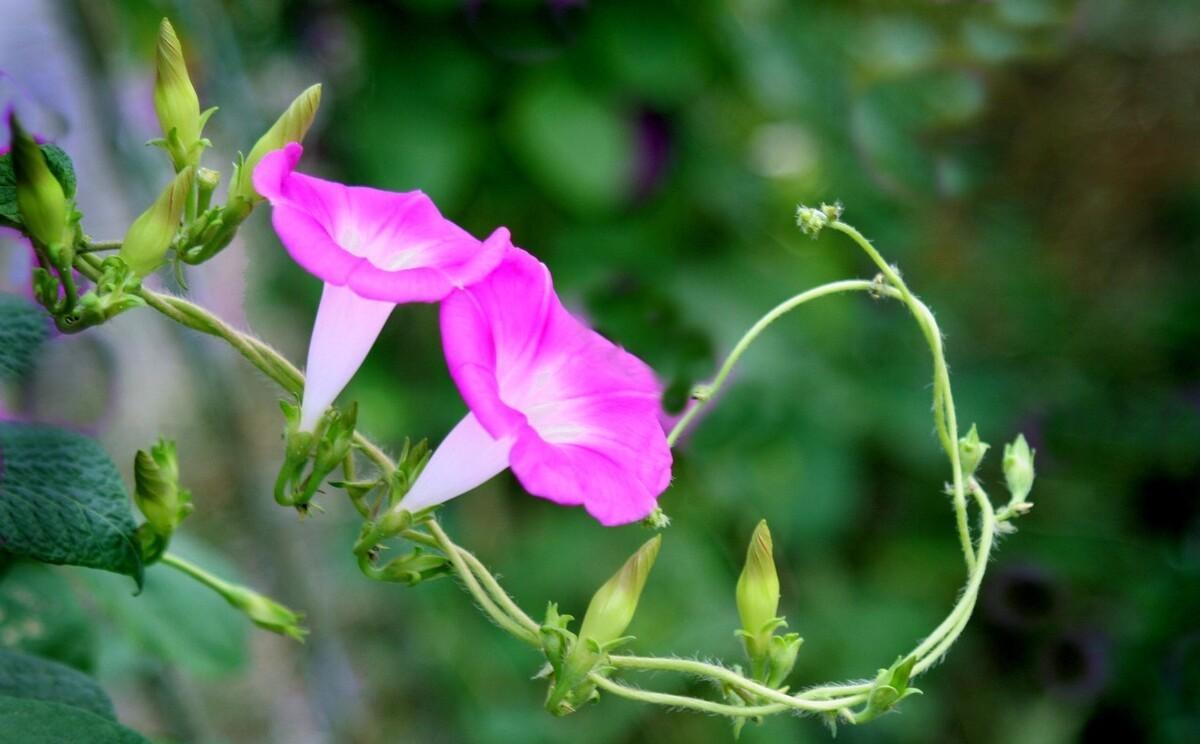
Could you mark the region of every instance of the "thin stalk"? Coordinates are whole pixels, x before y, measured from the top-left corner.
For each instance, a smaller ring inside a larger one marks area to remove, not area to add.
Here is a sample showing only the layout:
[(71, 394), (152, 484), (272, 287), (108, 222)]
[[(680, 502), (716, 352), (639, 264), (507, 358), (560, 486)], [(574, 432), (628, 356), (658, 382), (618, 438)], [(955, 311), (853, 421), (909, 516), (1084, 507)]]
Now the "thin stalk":
[(703, 395), (696, 396), (693, 403), (672, 429), (667, 438), (668, 444), (673, 447), (683, 433), (701, 411), (716, 397), (736, 364), (757, 338), (774, 322), (787, 313), (812, 300), (838, 293), (854, 291), (882, 291), (890, 296), (900, 297), (899, 292), (867, 280), (842, 280), (821, 285), (796, 295), (781, 303), (763, 316), (740, 338), (722, 364), (713, 380), (701, 388)]
[(914, 296), (895, 268), (886, 262), (878, 251), (857, 229), (840, 221), (832, 221), (827, 226), (850, 237), (876, 265), (890, 284), (900, 292), (900, 298), (909, 308), (921, 329), (932, 354), (934, 370), (934, 418), (939, 437), (952, 466), (954, 507), (959, 538), (968, 573), (975, 570), (976, 557), (968, 523), (964, 481), (958, 446), (958, 427), (940, 329), (928, 307)]

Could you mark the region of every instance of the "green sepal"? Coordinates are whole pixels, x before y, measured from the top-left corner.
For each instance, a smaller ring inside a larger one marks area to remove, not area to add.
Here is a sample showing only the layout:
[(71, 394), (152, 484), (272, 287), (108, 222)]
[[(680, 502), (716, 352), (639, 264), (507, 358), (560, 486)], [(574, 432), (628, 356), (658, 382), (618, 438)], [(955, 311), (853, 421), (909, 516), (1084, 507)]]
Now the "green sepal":
[(374, 566), (367, 555), (359, 556), (360, 569), (370, 578), (380, 581), (405, 584), (409, 586), (415, 586), (425, 581), (436, 579), (452, 573), (452, 565), (446, 557), (427, 552), (418, 547), (411, 552), (392, 560), (380, 567)]
[(912, 672), (916, 662), (916, 656), (900, 657), (890, 668), (879, 670), (874, 685), (869, 694), (867, 702), (863, 709), (854, 714), (854, 721), (861, 724), (891, 710), (902, 700), (911, 695), (922, 694), (920, 690), (909, 685)]
[(141, 281), (125, 261), (118, 256), (109, 256), (101, 265), (102, 274), (93, 290), (80, 297), (72, 308), (55, 315), (55, 324), (62, 333), (74, 333), (105, 322), (126, 310), (145, 305), (145, 301), (136, 293), (141, 287)]
[(312, 433), (299, 430), (299, 406), (289, 401), (281, 401), (280, 405), (285, 417), (285, 455), (274, 488), (275, 499), (280, 505), (294, 506), (304, 514), (325, 478), (339, 466), (350, 452), (357, 416), (357, 404), (353, 402), (343, 409), (331, 408), (326, 411)]

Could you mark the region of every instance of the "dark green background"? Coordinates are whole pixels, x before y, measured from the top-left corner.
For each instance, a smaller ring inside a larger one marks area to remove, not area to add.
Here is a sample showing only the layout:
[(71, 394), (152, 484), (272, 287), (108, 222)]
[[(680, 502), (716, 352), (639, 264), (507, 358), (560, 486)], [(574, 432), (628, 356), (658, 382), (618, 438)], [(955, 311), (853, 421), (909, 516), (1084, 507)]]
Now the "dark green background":
[[(320, 117), (306, 144), (305, 171), (385, 188), (426, 190), (446, 214), (480, 236), (501, 224), (550, 266), (567, 305), (657, 368), (677, 406), (690, 384), (707, 378), (743, 329), (779, 300), (822, 281), (874, 273), (850, 242), (833, 234), (809, 241), (793, 227), (795, 204), (837, 200), (934, 309), (945, 331), (960, 417), (995, 447), (981, 474), (1002, 502), (999, 447), (1022, 431), (1038, 451), (1034, 510), (998, 548), (973, 622), (948, 660), (918, 681), (926, 694), (863, 729), (840, 729), (839, 742), (1188, 742), (1200, 740), (1200, 305), (1200, 14), (1193, 3), (1024, 0), (981, 2), (620, 1), (277, 2), (76, 2), (63, 5), (99, 101), (146, 92), (157, 20), (170, 14), (182, 38), (203, 104), (222, 106), (209, 129), (220, 167), (308, 83), (325, 83)], [(198, 507), (184, 531), (225, 553), (249, 581), (310, 612), (312, 640), (304, 647), (255, 634), (248, 651), (165, 622), (127, 634), (99, 628), (92, 661), (70, 644), (74, 663), (97, 669), (128, 722), (151, 736), (213, 742), (703, 742), (728, 740), (727, 722), (608, 699), (565, 720), (543, 713), (537, 657), (485, 621), (450, 580), (409, 589), (367, 582), (348, 553), (356, 526), (344, 502), (303, 523), (272, 507), (269, 486), (280, 453), (272, 390), (216, 346), (179, 331), (171, 348), (191, 374), (161, 381), (185, 396), (157, 428), (179, 439), (182, 470)], [(753, 524), (771, 522), (790, 627), (805, 636), (794, 684), (870, 676), (930, 630), (951, 606), (963, 576), (929, 410), (928, 351), (899, 305), (846, 296), (822, 301), (778, 323), (748, 354), (726, 392), (678, 450), (674, 484), (661, 501), (674, 520), (633, 627), (637, 652), (738, 659), (733, 587)], [(450, 531), (498, 570), (523, 606), (538, 613), (547, 599), (580, 615), (591, 592), (648, 533), (639, 527), (605, 531), (582, 514), (527, 497), (507, 475), (444, 509)], [(405, 436), (440, 438), (465, 410), (442, 363), (433, 308), (400, 307), (346, 396), (359, 400), (362, 428), (395, 448)], [(260, 210), (237, 249), (248, 255), (246, 309), (251, 327), (299, 361), (320, 285), (286, 259)], [(164, 180), (165, 159), (135, 143), (140, 131), (112, 101), (96, 108), (135, 207)], [(829, 740), (820, 721), (781, 717), (744, 730), (743, 742)], [(116, 604), (83, 602), (80, 612), (126, 627), (147, 620), (118, 588)], [(639, 682), (668, 689), (676, 682), (660, 675)], [(120, 332), (104, 342), (121, 354)]]

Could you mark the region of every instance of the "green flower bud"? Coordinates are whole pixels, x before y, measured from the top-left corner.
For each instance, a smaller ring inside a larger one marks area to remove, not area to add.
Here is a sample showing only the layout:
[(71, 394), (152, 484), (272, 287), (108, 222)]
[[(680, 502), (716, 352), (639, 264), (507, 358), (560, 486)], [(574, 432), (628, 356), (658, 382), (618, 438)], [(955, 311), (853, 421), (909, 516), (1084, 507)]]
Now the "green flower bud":
[(565, 657), (578, 638), (568, 630), (569, 622), (575, 618), (569, 615), (560, 615), (556, 603), (550, 602), (547, 607), (546, 618), (539, 631), (543, 651), (552, 670), (556, 673), (561, 674)]
[(868, 697), (867, 703), (862, 710), (855, 713), (855, 723), (863, 723), (891, 710), (902, 700), (912, 695), (923, 694), (920, 690), (910, 685), (912, 673), (916, 662), (916, 656), (900, 657), (889, 669), (880, 669)]
[(308, 630), (301, 625), (304, 615), (285, 606), (244, 586), (227, 584), (219, 589), (224, 597), (230, 604), (244, 613), (259, 627), (303, 642)]
[(743, 637), (748, 655), (752, 660), (760, 660), (767, 654), (772, 633), (779, 623), (778, 608), (780, 597), (780, 587), (773, 556), (773, 545), (767, 522), (763, 519), (756, 527), (748, 548), (745, 565), (736, 586), (737, 609), (742, 622)]
[(778, 688), (784, 683), (794, 667), (803, 639), (796, 633), (790, 633), (783, 635), (774, 635), (770, 637), (767, 655), (767, 667), (766, 684), (771, 687)]
[(322, 87), (319, 83), (303, 91), (290, 105), (274, 124), (257, 142), (242, 162), (238, 165), (230, 188), (229, 199), (230, 203), (239, 198), (252, 203), (263, 199), (253, 188), (252, 175), (255, 168), (265, 154), (280, 149), (292, 142), (301, 142), (312, 124), (320, 103)]
[(123, 240), (120, 255), (139, 277), (144, 277), (161, 265), (177, 231), (193, 186), (195, 170), (189, 166), (180, 171), (152, 205), (131, 224)]
[(12, 161), (18, 207), (25, 232), (44, 248), (60, 244), (65, 240), (71, 210), (62, 186), (52, 173), (39, 145), (21, 126), (15, 114), (10, 113), (9, 124), (12, 135)]
[(1011, 495), (1010, 508), (1017, 511), (1025, 511), (1028, 507), (1025, 502), (1032, 487), (1035, 476), (1034, 465), (1034, 459), (1035, 451), (1030, 448), (1023, 435), (1019, 434), (1017, 438), (1011, 443), (1006, 445), (1003, 458), (1003, 468), (1008, 489)]
[(991, 445), (980, 441), (976, 426), (973, 424), (967, 435), (959, 439), (959, 449), (960, 463), (964, 476), (969, 477), (974, 474)]
[(554, 604), (548, 608), (547, 621), (540, 629), (544, 643), (548, 632), (556, 636), (544, 649), (554, 673), (554, 683), (549, 690), (545, 706), (555, 716), (569, 715), (585, 703), (598, 699), (598, 694), (589, 676), (593, 671), (605, 675), (612, 669), (606, 665), (607, 651), (625, 640), (624, 633), (632, 620), (640, 597), (661, 545), (661, 536), (656, 536), (644, 544), (592, 597), (577, 637), (566, 629), (570, 616), (560, 616)]
[(193, 265), (198, 265), (210, 259), (231, 243), (241, 225), (253, 210), (253, 204), (240, 196), (221, 207), (209, 209), (200, 219), (193, 223), (184, 242), (181, 257), (184, 262)]
[(660, 548), (662, 536), (656, 536), (643, 544), (639, 549), (593, 596), (583, 620), (579, 633), (580, 644), (585, 645), (589, 640), (601, 647), (622, 637), (633, 618), (641, 594)]
[(156, 54), (156, 76), (154, 92), (154, 106), (165, 140), (165, 148), (171, 156), (176, 171), (181, 171), (189, 165), (197, 165), (202, 124), (198, 98), (189, 76), (178, 37), (169, 21), (165, 17), (160, 25)]
[(135, 486), (134, 501), (155, 533), (163, 537), (169, 537), (175, 530), (181, 521), (194, 511), (190, 492), (180, 487), (176, 447), (173, 441), (161, 439), (148, 452), (140, 450), (136, 453), (134, 465)]
[(842, 207), (840, 203), (834, 205), (822, 204), (819, 209), (802, 205), (798, 205), (796, 213), (796, 224), (803, 233), (815, 239), (820, 233), (823, 228), (831, 222), (835, 222), (840, 219), (842, 212)]
[(202, 167), (197, 169), (196, 173), (197, 193), (197, 213), (205, 212), (209, 207), (213, 193), (219, 184), (221, 177), (220, 172), (212, 169)]
[(343, 409), (330, 409), (324, 416), (324, 426), (320, 428), (321, 435), (316, 448), (314, 470), (327, 474), (341, 464), (350, 450), (356, 425), (357, 411), (357, 402), (352, 402)]

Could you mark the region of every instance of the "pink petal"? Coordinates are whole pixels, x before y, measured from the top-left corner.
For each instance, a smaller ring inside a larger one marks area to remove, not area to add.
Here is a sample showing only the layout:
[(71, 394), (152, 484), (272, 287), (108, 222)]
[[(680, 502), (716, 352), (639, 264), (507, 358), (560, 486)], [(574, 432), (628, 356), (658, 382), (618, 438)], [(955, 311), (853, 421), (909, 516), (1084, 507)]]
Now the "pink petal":
[(441, 316), (444, 348), (451, 374), (481, 425), (495, 438), (516, 437), (510, 459), (515, 474), (530, 493), (563, 504), (581, 504), (605, 525), (634, 521), (648, 515), (670, 479), (671, 455), (659, 419), (660, 389), (652, 371), (643, 362), (592, 331), (565, 310), (555, 294), (547, 268), (523, 250), (512, 247), (499, 267), (484, 280), (443, 300)]
[(495, 439), (486, 431), (473, 414), (469, 414), (451, 431), (435, 451), (419, 477), (401, 503), (403, 508), (414, 511), (436, 505), (469, 491), (482, 484), (508, 467), (508, 456), (513, 444), (512, 438)]
[(394, 307), (395, 303), (366, 299), (359, 296), (348, 288), (327, 283), (324, 288), (310, 342), (306, 372), (307, 378), (302, 406), (300, 429), (304, 431), (312, 431), (317, 422), (361, 365)]
[(304, 150), (293, 142), (285, 148), (265, 155), (253, 173), (254, 186), (273, 206), (272, 222), (286, 249), (301, 266), (328, 283), (347, 286), (364, 297), (392, 302), (438, 301), (454, 290), (485, 277), (500, 261), (508, 241), (507, 230), (500, 229), (483, 243), (442, 216), (433, 203), (422, 191), (392, 192), (363, 187), (352, 187), (293, 172)]

